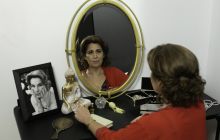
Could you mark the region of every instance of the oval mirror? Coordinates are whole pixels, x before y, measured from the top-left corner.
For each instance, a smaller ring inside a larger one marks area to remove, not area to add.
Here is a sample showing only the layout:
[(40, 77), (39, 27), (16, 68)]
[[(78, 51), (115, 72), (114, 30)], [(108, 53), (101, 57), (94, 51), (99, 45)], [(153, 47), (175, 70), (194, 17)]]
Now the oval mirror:
[[(94, 95), (100, 95), (108, 96), (108, 98), (112, 98), (116, 97), (120, 95), (130, 87), (136, 79), (137, 75), (140, 71), (141, 66), (143, 57), (143, 40), (141, 30), (138, 22), (135, 16), (131, 10), (124, 2), (117, 0), (89, 0), (82, 4), (73, 17), (68, 30), (67, 38), (66, 51), (68, 66), (74, 68), (76, 75), (79, 80), (80, 85), (85, 92)], [(121, 70), (128, 75), (128, 79), (122, 84), (118, 87), (110, 89), (106, 91), (98, 90), (91, 84), (88, 83), (86, 79), (82, 75), (82, 67), (80, 61), (80, 44), (83, 39), (90, 35), (98, 35), (107, 45), (109, 49), (108, 56), (110, 60), (110, 65), (117, 68)]]

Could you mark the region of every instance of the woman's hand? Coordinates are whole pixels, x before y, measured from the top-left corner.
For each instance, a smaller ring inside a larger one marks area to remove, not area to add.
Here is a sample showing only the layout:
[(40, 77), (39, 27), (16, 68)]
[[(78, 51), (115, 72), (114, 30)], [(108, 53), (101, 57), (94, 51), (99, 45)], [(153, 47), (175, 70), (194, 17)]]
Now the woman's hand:
[(34, 114), (38, 114), (44, 112), (43, 107), (40, 100), (35, 96), (33, 95), (35, 94), (32, 95), (30, 101), (31, 99), (31, 103), (36, 113)]
[(76, 109), (75, 114), (75, 118), (80, 122), (84, 124), (89, 128), (87, 129), (90, 129), (94, 136), (95, 134), (96, 136), (96, 131), (100, 128), (104, 127), (104, 126), (100, 124), (93, 120), (89, 111), (88, 108), (84, 107), (85, 106), (78, 105), (78, 107)]
[(92, 119), (89, 111), (88, 108), (85, 107), (78, 104), (74, 113), (75, 113), (75, 118), (80, 122), (86, 125), (88, 125), (88, 124), (91, 120)]
[(32, 91), (31, 89), (33, 98), (32, 105), (34, 106), (35, 110), (39, 110), (37, 112), (41, 113), (47, 111), (48, 111), (50, 103), (49, 104), (50, 99), (48, 98), (50, 98), (49, 94), (46, 93), (48, 92), (45, 86), (42, 86), (42, 87), (39, 93), (37, 95), (32, 88)]
[(48, 110), (50, 105), (49, 100), (50, 102), (50, 97), (47, 90), (45, 86), (43, 88), (42, 86), (41, 94), (41, 98), (40, 98), (42, 105), (44, 109), (44, 111), (47, 111)]

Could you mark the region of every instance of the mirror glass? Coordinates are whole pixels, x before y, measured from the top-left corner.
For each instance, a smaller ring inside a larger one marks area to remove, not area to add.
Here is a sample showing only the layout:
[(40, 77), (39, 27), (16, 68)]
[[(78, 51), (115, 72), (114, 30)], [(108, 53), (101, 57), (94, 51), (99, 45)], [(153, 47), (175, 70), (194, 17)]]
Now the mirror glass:
[[(130, 21), (126, 15), (118, 8), (109, 4), (104, 4), (106, 5), (98, 5), (90, 9), (84, 16), (79, 25), (79, 27), (77, 31), (77, 42), (79, 43), (77, 46), (77, 58), (79, 58), (80, 43), (83, 39), (84, 38), (90, 35), (97, 35), (101, 37), (107, 45), (109, 49), (108, 57), (109, 57), (110, 62), (110, 66), (113, 66), (118, 68), (124, 72), (129, 75), (131, 72), (134, 66), (136, 55), (135, 38), (133, 29)], [(79, 68), (81, 67), (80, 63), (78, 63)]]
[[(97, 95), (102, 95), (107, 96), (111, 99), (112, 95), (116, 96), (129, 88), (133, 83), (137, 77), (139, 73), (143, 59), (143, 44), (142, 33), (137, 19), (133, 13), (127, 5), (121, 1), (115, 0), (88, 0), (78, 9), (72, 20), (68, 30), (67, 39), (66, 52), (67, 56), (67, 60), (69, 67), (71, 67), (70, 58), (68, 57), (72, 57), (73, 66), (75, 70), (77, 78), (79, 81), (80, 85), (84, 91)], [(121, 70), (122, 72), (127, 74), (128, 76), (127, 80), (118, 87), (113, 88), (109, 90), (105, 91), (95, 89), (93, 85), (88, 83), (88, 81), (82, 76), (83, 68), (81, 64), (81, 60), (80, 48), (82, 40), (89, 35), (96, 35), (102, 38), (102, 39), (109, 48), (108, 56), (110, 61), (110, 66), (115, 67)]]

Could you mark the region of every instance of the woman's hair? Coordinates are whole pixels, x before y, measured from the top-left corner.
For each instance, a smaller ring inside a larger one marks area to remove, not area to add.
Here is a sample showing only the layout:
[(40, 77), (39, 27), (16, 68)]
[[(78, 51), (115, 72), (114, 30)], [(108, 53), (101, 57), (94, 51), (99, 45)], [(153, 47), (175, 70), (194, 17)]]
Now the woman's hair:
[(51, 86), (51, 83), (49, 79), (48, 81), (48, 77), (43, 70), (39, 69), (40, 70), (36, 70), (32, 71), (26, 75), (26, 82), (29, 86), (29, 89), (31, 84), (30, 81), (32, 78), (37, 78), (41, 79), (42, 84), (46, 86), (47, 90), (49, 90)]
[(203, 97), (205, 81), (201, 77), (199, 73), (199, 64), (197, 59), (195, 55), (191, 51), (184, 47), (179, 45), (173, 44), (163, 44), (165, 45), (160, 45), (152, 49), (148, 54), (147, 61), (148, 59), (149, 66), (152, 72), (150, 77), (161, 82), (161, 98), (164, 103), (167, 103), (177, 107), (188, 107), (197, 104)]
[(108, 47), (102, 39), (102, 38), (96, 35), (92, 35), (85, 37), (82, 41), (80, 45), (80, 63), (79, 61), (80, 65), (79, 63), (80, 67), (80, 70), (84, 70), (88, 68), (88, 64), (86, 60), (84, 59), (86, 55), (86, 52), (90, 43), (92, 43), (99, 44), (101, 47), (104, 54), (104, 56), (102, 66), (108, 66), (110, 63), (108, 56), (109, 49)]

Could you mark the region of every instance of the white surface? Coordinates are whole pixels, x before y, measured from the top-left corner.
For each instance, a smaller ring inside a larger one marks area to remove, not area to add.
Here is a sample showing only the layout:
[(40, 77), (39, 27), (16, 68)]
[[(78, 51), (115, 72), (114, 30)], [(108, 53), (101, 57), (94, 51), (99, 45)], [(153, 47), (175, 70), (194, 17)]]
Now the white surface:
[(153, 111), (157, 111), (163, 106), (160, 104), (144, 104), (140, 105), (140, 110), (144, 110)]
[[(2, 127), (0, 129), (1, 137), (7, 140), (18, 140), (20, 139), (13, 113), (13, 109), (16, 105), (17, 93), (12, 72), (15, 69), (48, 62), (52, 63), (59, 92), (61, 96), (61, 88), (65, 81), (64, 74), (67, 68), (66, 56), (64, 51), (67, 28), (74, 13), (83, 0), (67, 0), (63, 1), (59, 0), (18, 0), (0, 0), (0, 48), (1, 82), (0, 80), (1, 90), (0, 98), (1, 106), (1, 118), (0, 123)], [(136, 15), (141, 25), (143, 31), (146, 53), (153, 47), (159, 44), (168, 42), (181, 44), (186, 46), (197, 55), (200, 63), (201, 72), (207, 82), (206, 92), (220, 101), (220, 89), (219, 82), (220, 76), (219, 72), (220, 68), (218, 63), (220, 50), (219, 47), (220, 43), (219, 38), (220, 34), (219, 24), (220, 16), (219, 11), (220, 7), (219, 0), (165, 0), (167, 1), (159, 0), (124, 0)], [(149, 76), (150, 72), (145, 60), (142, 71), (132, 88), (139, 89), (141, 86), (140, 76)], [(209, 132), (209, 140), (213, 139), (214, 129), (208, 129), (213, 131)], [(207, 125), (209, 128), (213, 125)]]
[(92, 119), (101, 124), (109, 128), (113, 126), (113, 121), (103, 117), (96, 114), (91, 114)]

